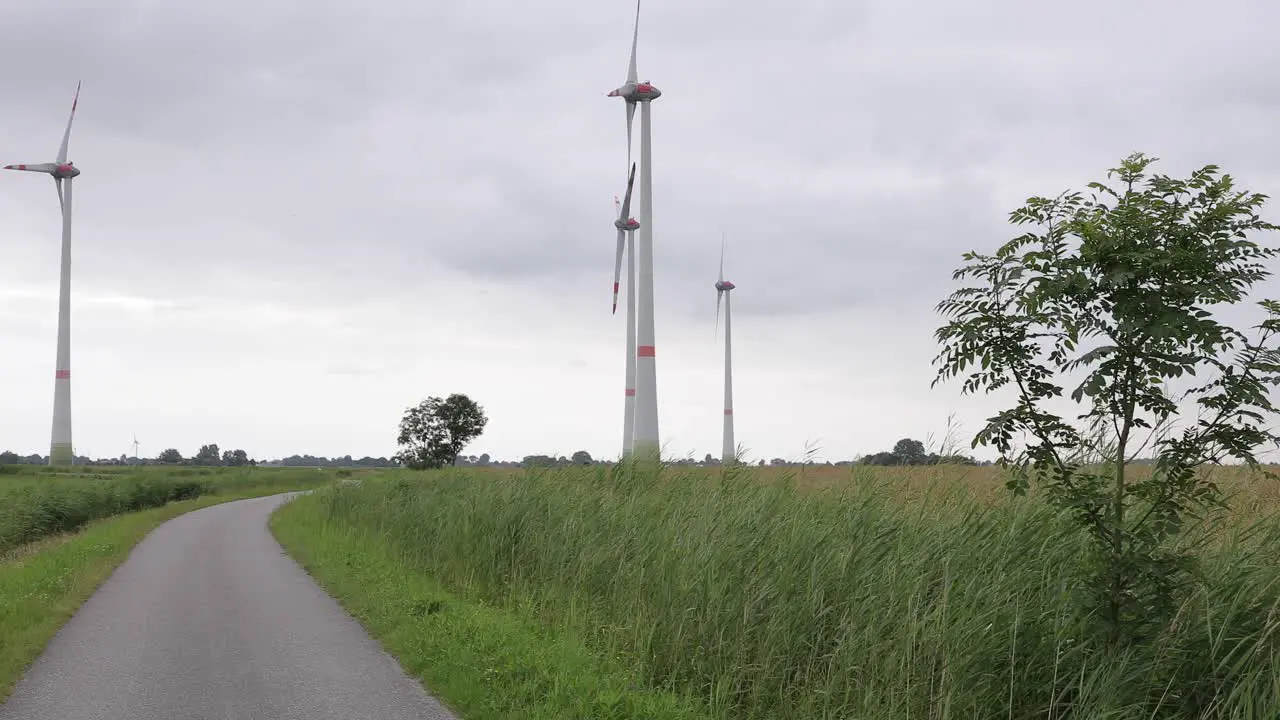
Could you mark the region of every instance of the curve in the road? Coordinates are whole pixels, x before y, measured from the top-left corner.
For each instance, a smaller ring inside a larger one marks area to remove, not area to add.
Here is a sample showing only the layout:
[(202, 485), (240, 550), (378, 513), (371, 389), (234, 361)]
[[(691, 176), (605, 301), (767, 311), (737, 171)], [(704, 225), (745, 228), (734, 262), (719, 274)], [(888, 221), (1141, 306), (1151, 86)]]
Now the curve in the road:
[(283, 551), (267, 529), (267, 518), (287, 497), (282, 495), (227, 503), (191, 512), (161, 525), (136, 547), (130, 556), (64, 626), (0, 708), (0, 720), (453, 720), (455, 716), (429, 695), (378, 644)]

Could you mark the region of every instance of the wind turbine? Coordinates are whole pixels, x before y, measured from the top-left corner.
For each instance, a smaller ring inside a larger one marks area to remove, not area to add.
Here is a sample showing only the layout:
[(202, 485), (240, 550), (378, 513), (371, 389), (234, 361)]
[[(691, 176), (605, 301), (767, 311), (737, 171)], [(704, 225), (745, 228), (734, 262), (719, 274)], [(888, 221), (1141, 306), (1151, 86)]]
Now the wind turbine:
[(73, 180), (82, 172), (67, 160), (69, 140), (80, 88), (78, 83), (69, 118), (55, 163), (6, 165), (3, 169), (45, 173), (53, 177), (61, 206), (62, 229), (61, 261), (54, 407), (51, 437), (50, 465), (72, 465), (74, 460), (72, 445), (70, 393), (70, 268)]
[(725, 341), (723, 430), (722, 463), (726, 465), (736, 462), (736, 452), (734, 438), (732, 390), (731, 316), (731, 292), (736, 286), (724, 279), (724, 258), (725, 240), (722, 234), (722, 242), (719, 277), (715, 285), (717, 293), (717, 327), (720, 313), (721, 300), (723, 297), (726, 329)]
[(640, 4), (637, 0), (636, 18), (626, 83), (609, 93), (608, 97), (622, 97), (626, 103), (628, 164), (630, 164), (632, 127), (636, 104), (641, 105), (640, 213), (637, 272), (637, 368), (633, 452), (646, 459), (658, 461), (660, 454), (657, 403), (654, 316), (652, 192), (651, 101), (661, 96), (662, 92), (650, 83), (638, 81), (637, 64), (638, 29)]
[(626, 348), (623, 455), (624, 460), (633, 454), (636, 384), (636, 317), (635, 264), (635, 230), (639, 228), (639, 223), (630, 216), (632, 193), (635, 177), (636, 166), (632, 162), (624, 200), (619, 206), (615, 197), (618, 214), (614, 224), (618, 231), (613, 290), (613, 312), (616, 313), (622, 259), (624, 247), (627, 251)]
[(132, 444), (134, 448), (134, 455), (135, 463), (138, 459), (138, 454), (139, 442), (136, 436), (136, 432), (133, 435), (133, 440)]

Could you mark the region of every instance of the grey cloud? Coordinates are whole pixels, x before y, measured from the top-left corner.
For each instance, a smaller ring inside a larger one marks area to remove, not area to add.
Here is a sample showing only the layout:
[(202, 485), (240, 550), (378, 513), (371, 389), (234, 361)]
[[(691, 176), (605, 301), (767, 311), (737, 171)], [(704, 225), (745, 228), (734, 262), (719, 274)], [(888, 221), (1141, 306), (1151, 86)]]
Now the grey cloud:
[[(515, 79), (557, 54), (554, 44), (533, 42), (515, 43), (521, 29), (512, 23), (473, 22), (456, 6), (379, 3), (360, 6), (336, 2), (173, 4), (123, 2), (108, 6), (83, 2), (57, 6), (29, 6), (11, 14), (4, 26), (4, 55), (17, 60), (47, 50), (47, 37), (61, 36), (78, 61), (79, 71), (102, 79), (101, 97), (115, 100), (109, 107), (143, 116), (158, 107), (177, 106), (205, 110), (232, 109), (236, 102), (217, 102), (229, 94), (233, 101), (269, 91), (278, 103), (272, 110), (297, 112), (296, 118), (349, 108), (357, 112), (365, 101), (396, 94), (411, 95), (465, 89), (473, 80)], [(14, 77), (20, 89), (36, 94), (48, 91), (48, 77), (65, 71), (35, 68)], [(521, 58), (522, 44), (552, 51)], [(322, 105), (294, 105), (288, 101), (304, 98)], [(130, 107), (129, 99), (146, 99), (146, 106)], [(307, 123), (291, 128), (305, 131)]]
[(325, 370), (325, 374), (341, 377), (361, 378), (377, 376), (379, 372), (376, 368), (352, 365), (330, 365)]
[[(441, 263), (479, 278), (528, 283), (554, 294), (570, 277), (611, 271), (611, 196), (623, 190), (622, 104), (603, 95), (624, 73), (632, 12), (627, 3), (490, 4), (328, 3), (80, 4), (6, 8), (0, 39), (6, 94), (21, 99), (4, 144), (37, 154), (55, 145), (74, 78), (85, 76), (86, 89), (72, 155), (88, 158), (78, 197), (84, 266), (149, 283), (172, 274), (197, 287), (217, 268), (297, 283), (351, 282), (351, 292), (394, 293)], [(759, 313), (798, 314), (813, 306), (889, 306), (933, 300), (963, 250), (1000, 243), (1010, 202), (996, 197), (1008, 185), (1027, 195), (1064, 189), (1054, 178), (1081, 171), (1091, 180), (1128, 150), (1176, 147), (1260, 173), (1273, 152), (1249, 145), (1259, 128), (1274, 128), (1274, 100), (1255, 87), (1276, 69), (1277, 58), (1255, 50), (1267, 12), (1242, 1), (1212, 13), (1184, 4), (1159, 16), (1098, 2), (1044, 9), (1011, 2), (960, 8), (809, 1), (782, 5), (764, 2), (648, 3), (641, 31), (640, 71), (667, 92), (655, 107), (658, 292), (696, 313), (714, 269), (721, 227), (731, 232), (733, 271)], [(1241, 130), (1228, 137), (1211, 131), (1226, 105), (1249, 108), (1229, 117)], [(62, 37), (73, 57), (43, 52), (50, 36)]]
[[(76, 303), (95, 320), (75, 326), (78, 359), (117, 343), (96, 321), (109, 312), (139, 345), (168, 328), (149, 351), (128, 358), (161, 387), (187, 387), (185, 373), (232, 370), (276, 363), (300, 376), (270, 375), (267, 397), (281, 397), (325, 372), (389, 371), (376, 358), (410, 357), (395, 379), (366, 375), (326, 405), (342, 415), (315, 419), (343, 439), (359, 429), (339, 428), (381, 383), (398, 410), (400, 378), (439, 369), (392, 329), (402, 322), (433, 336), (449, 325), (426, 291), (445, 281), (459, 303), (475, 302), (460, 341), (483, 344), (482, 336), (561, 321), (537, 314), (578, 304), (604, 314), (613, 255), (612, 198), (624, 185), (623, 104), (604, 95), (624, 78), (634, 7), (631, 0), (459, 3), (391, 1), (9, 2), (0, 9), (0, 161), (44, 160), (55, 149), (76, 80), (85, 82), (71, 153), (77, 163), (75, 291), (170, 300), (190, 309), (157, 309), (155, 327), (140, 310)], [(704, 322), (710, 339), (720, 232), (727, 229), (740, 339), (778, 350), (744, 358), (741, 367), (782, 375), (808, 337), (839, 355), (848, 333), (874, 333), (903, 377), (876, 379), (887, 387), (925, 366), (932, 305), (950, 288), (949, 274), (965, 249), (990, 249), (1013, 234), (1004, 217), (1023, 198), (1083, 185), (1135, 148), (1161, 156), (1169, 173), (1216, 161), (1253, 189), (1275, 191), (1280, 178), (1273, 30), (1280, 8), (1258, 1), (1047, 4), (1000, 0), (972, 4), (821, 0), (644, 0), (639, 72), (665, 91), (654, 107), (657, 298), (661, 344), (700, 331), (676, 326)], [(0, 173), (0, 230), (7, 273), (48, 289), (56, 280), (57, 216), (49, 182)], [(53, 291), (39, 298), (4, 300), (8, 338), (51, 348)], [(490, 286), (530, 300), (499, 309), (482, 296)], [(837, 419), (818, 435), (847, 435), (854, 419)], [(548, 373), (585, 354), (577, 347), (545, 365)], [(195, 356), (180, 339), (217, 340)], [(350, 329), (352, 306), (361, 306), (367, 327)], [(912, 399), (901, 413), (928, 412)]]

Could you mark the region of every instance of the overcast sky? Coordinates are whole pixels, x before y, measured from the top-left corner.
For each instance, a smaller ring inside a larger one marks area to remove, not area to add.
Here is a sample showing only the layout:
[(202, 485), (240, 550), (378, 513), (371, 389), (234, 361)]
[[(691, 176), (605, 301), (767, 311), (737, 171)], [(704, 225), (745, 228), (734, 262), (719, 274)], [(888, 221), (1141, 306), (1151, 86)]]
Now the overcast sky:
[[(77, 453), (127, 454), (136, 431), (143, 456), (213, 441), (263, 459), (296, 453), (390, 455), (401, 411), (428, 395), (467, 392), (487, 409), (490, 427), (468, 451), (512, 459), (535, 453), (618, 455), (621, 446), (624, 316), (609, 316), (614, 235), (612, 198), (625, 184), (624, 103), (604, 95), (624, 80), (634, 7), (629, 0), (494, 0), (484, 3), (301, 0), (186, 2), (68, 0), (0, 3), (0, 162), (52, 161), (78, 79), (84, 82), (69, 156), (85, 173), (75, 181), (72, 348), (74, 437)], [(736, 435), (753, 457), (800, 458), (808, 443), (832, 461), (886, 448), (899, 438), (939, 435), (953, 412), (971, 436), (995, 404), (961, 397), (955, 385), (931, 391), (934, 315), (963, 250), (990, 250), (1014, 234), (1004, 218), (1023, 198), (1084, 186), (1135, 149), (1159, 156), (1163, 173), (1219, 163), (1249, 189), (1280, 193), (1280, 48), (1274, 41), (1280, 7), (1265, 0), (1036, 3), (857, 0), (646, 0), (641, 21), (639, 75), (663, 89), (654, 106), (654, 226), (660, 435), (669, 455), (719, 453), (722, 351), (713, 336), (719, 233), (729, 234), (727, 274), (734, 283)], [(39, 175), (0, 174), (0, 449), (47, 453), (53, 392), (59, 220), (52, 183)]]

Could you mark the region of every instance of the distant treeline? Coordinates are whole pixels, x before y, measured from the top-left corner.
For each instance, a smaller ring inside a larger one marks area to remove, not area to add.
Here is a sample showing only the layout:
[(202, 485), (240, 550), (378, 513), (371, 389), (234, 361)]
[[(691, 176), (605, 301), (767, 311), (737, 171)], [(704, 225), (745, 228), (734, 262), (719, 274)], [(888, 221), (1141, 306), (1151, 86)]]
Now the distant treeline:
[[(393, 458), (367, 456), (358, 458), (347, 455), (331, 458), (323, 456), (296, 455), (270, 460), (251, 459), (243, 449), (222, 450), (215, 442), (203, 446), (188, 458), (175, 448), (166, 449), (154, 458), (127, 456), (93, 459), (83, 456), (75, 456), (75, 465), (149, 465), (303, 467), (346, 468), (394, 468), (402, 466)], [(990, 465), (989, 461), (978, 461), (963, 454), (926, 452), (922, 442), (904, 438), (897, 443), (892, 451), (873, 453), (854, 460), (816, 462), (812, 460), (761, 459), (751, 463), (758, 466), (790, 466), (813, 465), (836, 466), (870, 465), (887, 466), (949, 464)], [(581, 450), (569, 455), (528, 455), (517, 461), (493, 460), (489, 454), (458, 456), (456, 466), (509, 468), (609, 464), (615, 460), (596, 460), (587, 451)], [(22, 456), (10, 451), (0, 452), (0, 465), (11, 464), (45, 465), (49, 457), (37, 454)], [(672, 465), (712, 467), (721, 465), (721, 460), (707, 453), (701, 461), (691, 457), (667, 461)]]
[[(776, 457), (768, 461), (760, 459), (750, 463), (759, 466), (792, 466), (815, 465), (844, 467), (858, 465), (879, 465), (883, 466), (953, 464), (978, 465), (991, 465), (991, 461), (979, 461), (969, 456), (956, 453), (927, 453), (922, 442), (910, 439), (905, 439), (898, 442), (892, 451), (870, 454), (855, 460), (830, 461), (818, 462), (811, 459), (791, 460)], [(613, 460), (595, 461), (587, 451), (578, 451), (569, 456), (532, 455), (526, 456), (518, 463), (490, 463), (488, 456), (459, 458), (459, 465), (498, 465), (554, 467), (577, 465), (610, 464)], [(721, 460), (707, 453), (701, 461), (691, 458), (668, 460), (670, 465), (708, 467), (722, 465)]]
[(915, 439), (905, 438), (898, 441), (891, 451), (874, 453), (860, 459), (859, 464), (882, 466), (906, 466), (950, 464), (978, 465), (991, 463), (981, 463), (971, 457), (954, 452), (932, 453), (926, 450), (924, 443)]
[[(185, 457), (175, 448), (166, 449), (154, 458), (123, 455), (113, 458), (100, 458), (94, 459), (84, 456), (75, 456), (74, 465), (120, 466), (159, 465), (206, 466), (241, 467), (322, 467), (345, 468), (389, 468), (400, 467), (396, 461), (383, 457), (364, 457), (356, 459), (349, 455), (333, 458), (308, 455), (294, 455), (283, 458), (263, 461), (250, 458), (243, 449), (221, 451), (217, 444), (204, 445), (194, 456)], [(0, 452), (0, 465), (46, 465), (49, 461), (48, 456), (37, 454), (23, 456), (10, 451)]]

